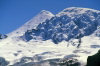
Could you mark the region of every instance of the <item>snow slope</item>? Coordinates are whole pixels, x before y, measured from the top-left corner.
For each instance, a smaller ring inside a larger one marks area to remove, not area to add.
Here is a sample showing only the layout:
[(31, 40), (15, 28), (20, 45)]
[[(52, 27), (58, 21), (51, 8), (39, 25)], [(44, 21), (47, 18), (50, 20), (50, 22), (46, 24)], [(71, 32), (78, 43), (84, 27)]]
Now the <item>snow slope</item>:
[[(34, 59), (35, 60), (27, 60), (27, 62), (25, 63), (32, 62), (38, 62), (42, 60), (50, 59), (63, 58), (66, 56), (71, 55), (76, 55), (76, 57), (73, 57), (77, 59), (82, 63), (85, 63), (86, 64), (87, 57), (90, 55), (92, 55), (96, 53), (100, 48), (100, 39), (97, 37), (87, 36), (89, 37), (83, 37), (82, 39), (82, 43), (80, 47), (80, 48), (75, 47), (77, 46), (77, 43), (76, 41), (72, 40), (75, 42), (76, 42), (76, 44), (74, 45), (69, 42), (70, 43), (64, 41), (58, 44), (59, 45), (54, 44), (51, 40), (45, 41), (32, 41), (28, 42), (20, 41), (16, 41), (8, 40), (8, 39), (6, 40), (5, 38), (5, 42), (3, 41), (0, 42), (0, 57), (2, 57), (6, 59), (6, 60), (10, 62), (10, 65), (12, 65), (16, 63), (17, 62), (19, 62), (22, 57), (30, 57)], [(68, 45), (69, 44), (69, 47)]]
[(30, 20), (23, 25), (21, 27), (14, 31), (8, 34), (8, 36), (20, 36), (24, 34), (27, 30), (35, 29), (38, 25), (39, 24), (43, 22), (48, 19), (52, 18), (54, 16), (51, 12), (44, 10), (42, 10), (42, 11)]

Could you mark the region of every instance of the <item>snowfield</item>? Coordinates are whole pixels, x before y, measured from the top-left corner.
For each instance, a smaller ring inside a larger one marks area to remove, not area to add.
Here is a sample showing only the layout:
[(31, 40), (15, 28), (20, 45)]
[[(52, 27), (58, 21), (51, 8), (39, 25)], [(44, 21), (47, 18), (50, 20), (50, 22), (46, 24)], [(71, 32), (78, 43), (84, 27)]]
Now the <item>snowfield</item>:
[[(62, 58), (63, 58), (68, 55), (75, 55), (77, 56), (73, 58), (77, 58), (81, 63), (85, 63), (85, 65), (87, 61), (87, 57), (96, 53), (100, 48), (100, 38), (91, 36), (87, 36), (89, 37), (83, 37), (82, 39), (82, 43), (80, 47), (80, 48), (75, 47), (77, 46), (77, 42), (76, 41), (76, 45), (73, 46), (72, 44), (69, 44), (69, 46), (67, 46), (68, 44), (69, 43), (64, 41), (58, 44), (54, 44), (51, 40), (45, 41), (35, 41), (25, 42), (20, 40), (16, 41), (12, 40), (9, 38), (6, 39), (0, 42), (0, 57), (2, 57), (6, 59), (6, 60), (10, 62), (9, 66), (10, 65), (12, 65), (17, 62), (20, 61), (21, 58), (24, 57), (33, 57), (34, 59), (33, 63), (34, 62), (39, 62), (40, 60), (36, 58), (40, 57), (42, 58), (41, 60), (51, 59)], [(31, 62), (33, 61), (29, 61), (27, 62)], [(75, 42), (74, 39), (73, 41)]]

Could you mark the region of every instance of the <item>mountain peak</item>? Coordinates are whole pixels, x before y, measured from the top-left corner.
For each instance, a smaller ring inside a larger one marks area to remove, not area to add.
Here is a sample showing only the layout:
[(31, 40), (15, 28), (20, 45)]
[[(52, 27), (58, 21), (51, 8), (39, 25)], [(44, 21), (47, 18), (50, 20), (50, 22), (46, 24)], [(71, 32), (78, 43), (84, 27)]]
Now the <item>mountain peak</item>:
[(54, 16), (51, 12), (46, 10), (42, 10), (39, 14), (43, 14), (47, 15)]
[(85, 10), (83, 11), (91, 10), (97, 12), (99, 10), (96, 10), (88, 8), (76, 7), (68, 7), (70, 8), (66, 8), (62, 11), (64, 12), (71, 11), (71, 12), (76, 10), (78, 11), (82, 11)]
[[(51, 12), (44, 10), (43, 10), (34, 17), (27, 22), (19, 28), (11, 33), (7, 35), (9, 35), (16, 34), (17, 37), (17, 35), (20, 36), (24, 34), (22, 33), (24, 33), (28, 30), (35, 29), (37, 25), (38, 25), (43, 22), (45, 22), (45, 20), (50, 19), (54, 16)], [(14, 36), (15, 36), (16, 35), (14, 35)]]
[(74, 15), (76, 15), (80, 14), (93, 12), (100, 13), (100, 11), (98, 10), (96, 10), (88, 8), (76, 7), (68, 7), (70, 8), (66, 8), (56, 15), (58, 16), (67, 15), (71, 17)]
[[(49, 11), (45, 10), (41, 10), (40, 14), (41, 13), (49, 13)], [(51, 13), (51, 12), (50, 11), (50, 13)]]

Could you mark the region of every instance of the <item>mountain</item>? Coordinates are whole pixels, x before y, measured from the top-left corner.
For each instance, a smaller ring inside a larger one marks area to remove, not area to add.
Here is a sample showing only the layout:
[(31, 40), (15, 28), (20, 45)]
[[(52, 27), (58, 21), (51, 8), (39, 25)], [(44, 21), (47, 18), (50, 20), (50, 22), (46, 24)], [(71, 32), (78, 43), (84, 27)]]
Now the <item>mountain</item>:
[[(69, 7), (71, 8), (67, 8), (58, 13), (59, 14), (53, 15), (53, 14), (49, 12), (44, 10), (41, 12), (36, 16), (22, 26), (16, 30), (10, 33), (6, 39), (4, 39), (0, 40), (0, 66), (39, 66), (53, 66), (70, 65), (76, 65), (86, 66), (87, 61), (87, 57), (90, 56), (94, 55), (100, 48), (100, 38), (99, 36), (100, 32), (99, 26), (100, 28), (100, 11), (98, 10), (91, 9), (87, 8), (73, 7)], [(51, 18), (49, 18), (47, 20), (47, 16)], [(42, 21), (43, 20), (45, 21)], [(80, 40), (77, 40), (78, 39)], [(23, 41), (24, 40), (26, 41)]]
[(23, 39), (27, 41), (29, 41), (33, 39), (34, 40), (47, 40), (51, 39), (54, 43), (58, 43), (64, 40), (66, 41), (70, 41), (68, 40), (75, 38), (73, 39), (78, 39), (85, 36), (88, 36), (94, 33), (97, 29), (98, 32), (100, 29), (97, 28), (100, 26), (99, 23), (100, 20), (97, 18), (100, 18), (100, 11), (92, 9), (86, 8), (70, 7), (72, 8), (67, 8), (60, 12), (61, 13), (56, 14), (56, 16), (51, 18), (50, 20), (46, 20), (45, 22), (39, 24), (36, 28), (36, 29), (29, 30), (23, 35)]
[(42, 11), (30, 20), (23, 25), (21, 27), (14, 31), (8, 34), (8, 36), (14, 36), (12, 35), (16, 36), (20, 36), (24, 34), (27, 30), (35, 29), (38, 25), (39, 24), (43, 22), (48, 19), (52, 18), (54, 16), (51, 12), (44, 10), (42, 10)]

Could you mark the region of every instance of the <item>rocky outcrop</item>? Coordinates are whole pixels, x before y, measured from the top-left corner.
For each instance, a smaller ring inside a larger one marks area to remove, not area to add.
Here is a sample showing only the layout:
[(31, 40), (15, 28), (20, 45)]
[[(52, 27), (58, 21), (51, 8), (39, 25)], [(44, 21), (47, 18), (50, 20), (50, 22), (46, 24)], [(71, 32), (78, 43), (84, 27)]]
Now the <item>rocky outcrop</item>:
[(0, 57), (0, 66), (6, 66), (10, 63), (3, 58), (3, 57)]
[(99, 49), (98, 53), (94, 54), (96, 55), (90, 56), (88, 57), (87, 61), (87, 65), (85, 66), (100, 66), (100, 51)]
[[(77, 8), (68, 8), (66, 9), (65, 9), (55, 16), (50, 19), (51, 20), (46, 20), (46, 21), (40, 24), (35, 28), (37, 29), (29, 30), (26, 32), (25, 33), (23, 36), (24, 36), (23, 39), (27, 40), (25, 41), (30, 41), (31, 39), (36, 40), (36, 39), (47, 40), (51, 39), (53, 42), (57, 44), (58, 43), (64, 40), (67, 41), (71, 40), (70, 39), (79, 37), (80, 38), (84, 36), (87, 36), (92, 34), (96, 31), (98, 26), (99, 26), (98, 21), (100, 19), (96, 19), (100, 17), (100, 11), (93, 10), (93, 9)], [(81, 35), (81, 36), (78, 35), (82, 34)]]

